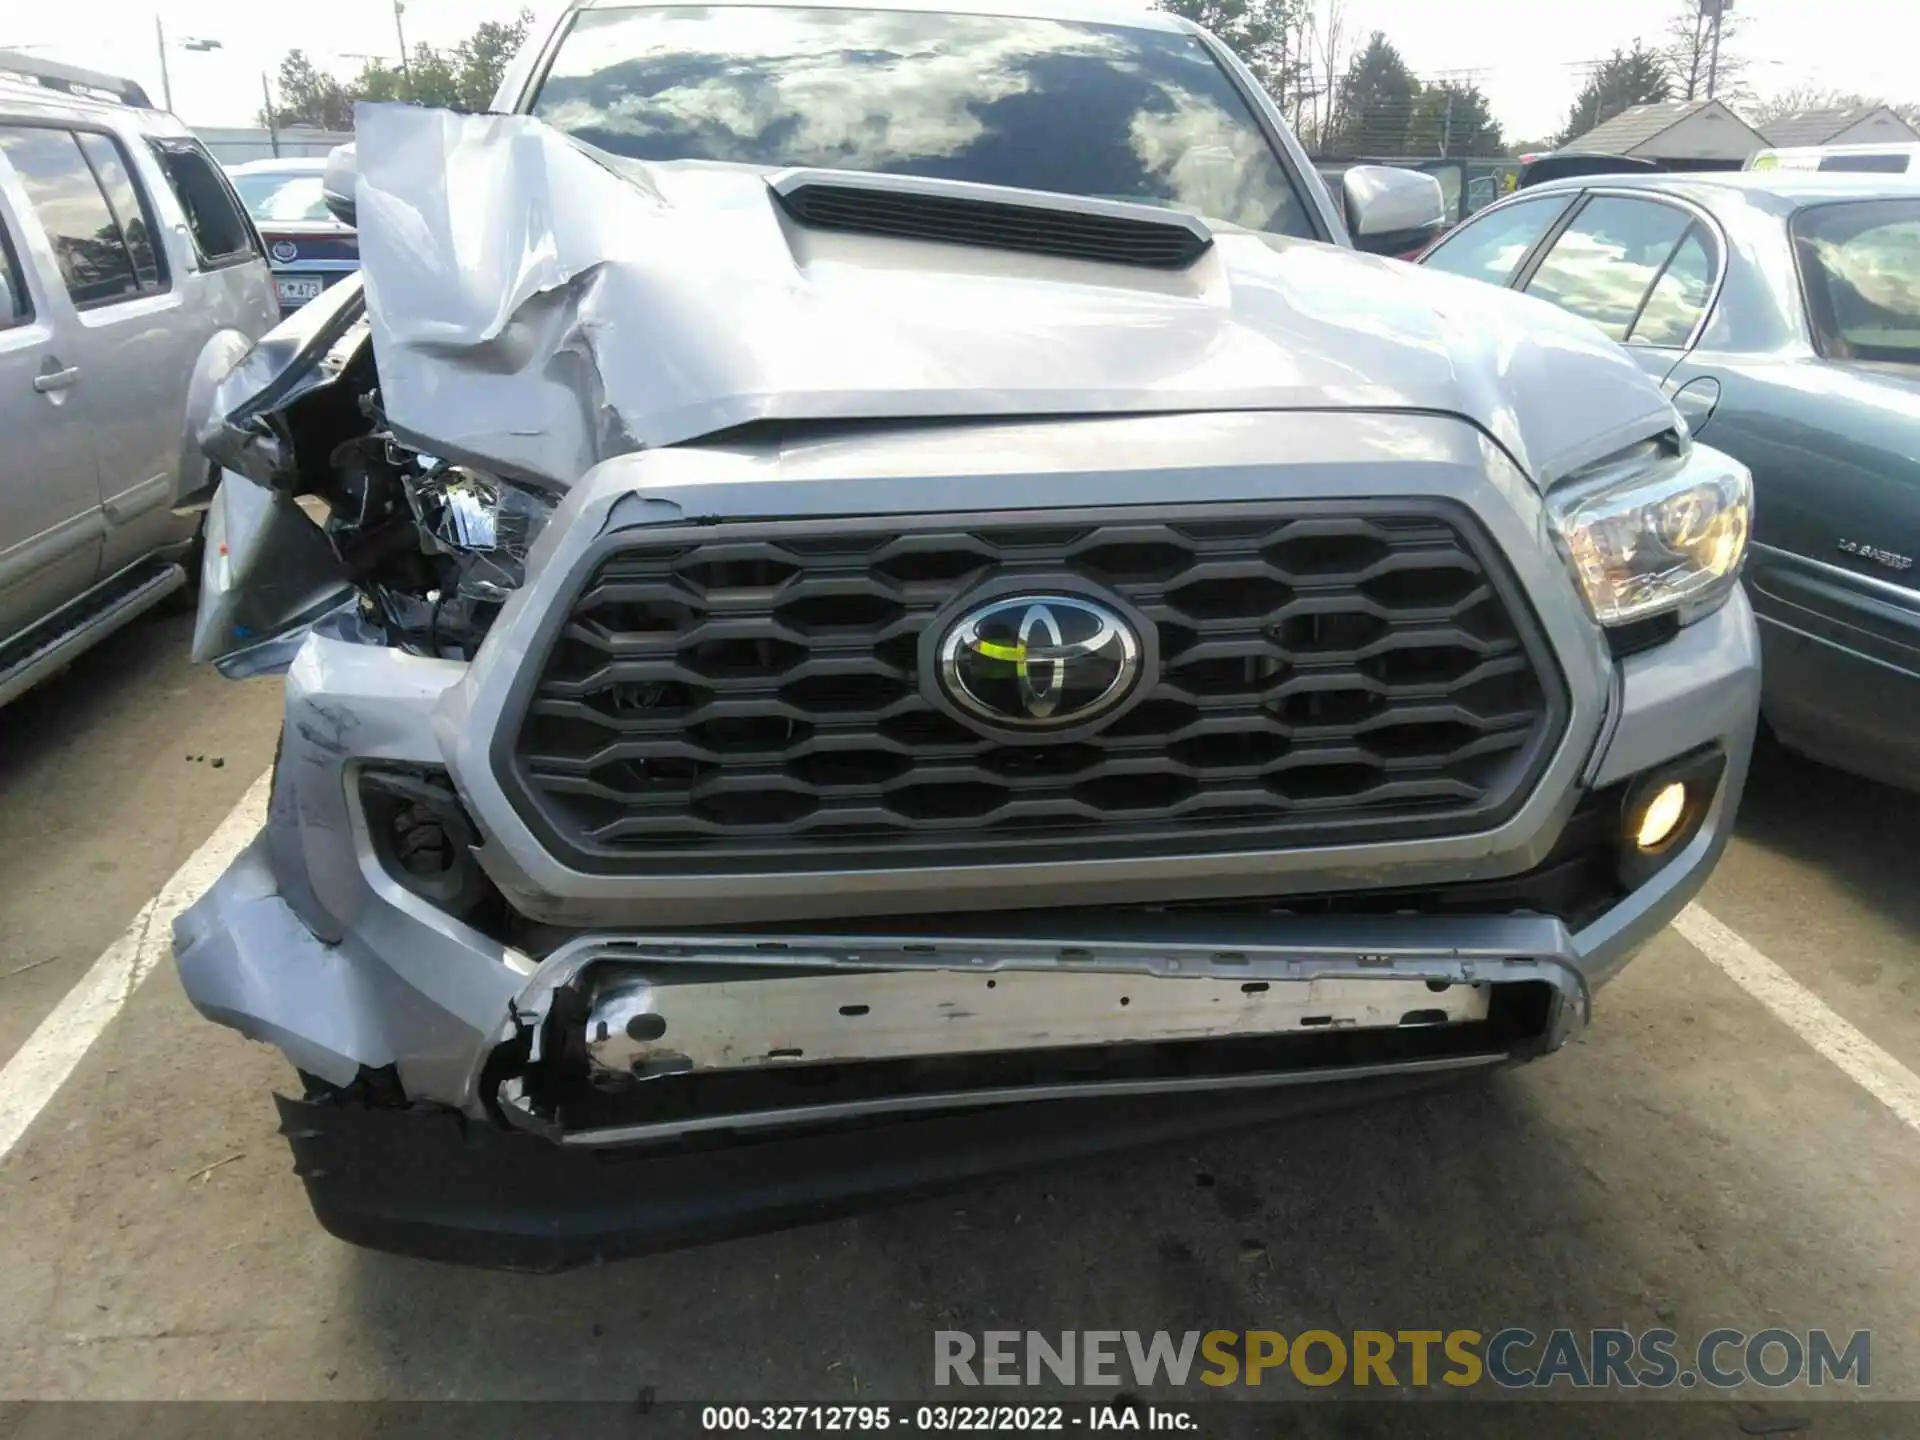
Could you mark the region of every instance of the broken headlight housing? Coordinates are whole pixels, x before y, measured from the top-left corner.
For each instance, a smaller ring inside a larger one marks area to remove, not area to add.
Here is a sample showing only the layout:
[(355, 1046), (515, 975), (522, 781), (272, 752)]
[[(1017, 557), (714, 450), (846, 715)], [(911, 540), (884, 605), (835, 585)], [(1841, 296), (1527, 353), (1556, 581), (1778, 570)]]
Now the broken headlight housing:
[(1620, 627), (1674, 611), (1682, 625), (1717, 609), (1736, 586), (1751, 529), (1752, 489), (1748, 468), (1719, 452), (1692, 444), (1683, 431), (1642, 444), (1573, 477), (1547, 496), (1547, 511), (1558, 542), (1593, 617), (1604, 627)]
[(552, 516), (555, 500), (542, 492), (485, 473), (417, 455), (401, 472), (401, 484), (427, 573), (404, 585), (374, 583), (368, 597), (395, 640), (420, 653), (469, 659), (507, 599), (523, 584), (528, 554)]

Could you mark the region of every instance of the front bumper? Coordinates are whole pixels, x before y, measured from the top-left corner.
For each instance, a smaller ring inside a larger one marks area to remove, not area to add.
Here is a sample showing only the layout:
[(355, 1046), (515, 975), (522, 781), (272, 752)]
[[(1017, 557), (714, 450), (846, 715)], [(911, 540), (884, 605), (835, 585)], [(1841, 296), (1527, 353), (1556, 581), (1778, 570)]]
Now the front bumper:
[(997, 1109), (908, 1117), (880, 1127), (791, 1130), (750, 1143), (609, 1150), (566, 1148), (445, 1111), (393, 1110), (276, 1097), (281, 1123), (319, 1222), (337, 1238), (368, 1248), (487, 1268), (547, 1272), (833, 1218), (990, 1176), (1155, 1144), (1188, 1143), (1207, 1135), (1435, 1088), (1463, 1072), (1455, 1066), (1342, 1076), (1342, 1085), (1279, 1086), (1241, 1092), (1066, 1100), (1024, 1105), (1016, 1125)]
[[(1544, 778), (1521, 810), (1489, 833), (1322, 849), (813, 876), (680, 876), (665, 884), (559, 872), (502, 804), (482, 761), (506, 672), (525, 664), (524, 626), (554, 599), (569, 557), (551, 553), (471, 667), (373, 646), (336, 617), (310, 637), (288, 678), (284, 747), (265, 831), (175, 927), (175, 948), (188, 996), (209, 1017), (274, 1045), (325, 1085), (405, 1096), (407, 1110), (338, 1099), (282, 1102), (283, 1117), (316, 1209), (332, 1230), (365, 1243), (535, 1269), (748, 1228), (1019, 1163), (1283, 1114), (1317, 1095), (1422, 1083), (1555, 1050), (1589, 1021), (1594, 993), (1697, 892), (1727, 841), (1748, 765), (1760, 687), (1755, 624), (1743, 594), (1658, 648), (1613, 662), (1585, 619), (1561, 563), (1537, 544), (1538, 502), (1478, 450), (1422, 468), (1485, 519), (1535, 604), (1573, 690), (1573, 718)], [(1654, 875), (1574, 922), (1508, 908), (1405, 915), (1367, 898), (1411, 886), (1472, 887), (1534, 872), (1570, 828), (1581, 799), (1703, 751), (1722, 763), (1698, 825)], [(516, 945), (455, 919), (397, 882), (380, 861), (359, 796), (363, 770), (397, 765), (448, 769), (483, 834), (486, 873), (546, 943)], [(583, 546), (637, 494), (588, 479), (555, 520), (561, 543)], [(1324, 490), (1379, 486), (1378, 456), (1328, 420)], [(746, 483), (686, 500), (703, 514), (768, 503)], [(1208, 472), (1218, 500), (1272, 480), (1269, 465)], [(629, 988), (608, 1034), (588, 1029), (607, 975)], [(1273, 896), (1289, 913), (1142, 907)], [(828, 455), (844, 505), (866, 503), (842, 452)], [(597, 1083), (622, 1066), (647, 1077), (622, 1096)], [(1438, 453), (1459, 429), (1435, 420), (1416, 437)], [(1078, 988), (1093, 998), (1085, 1015), (1060, 998)], [(1192, 437), (1218, 453), (1231, 433)], [(1255, 451), (1274, 452), (1268, 416)], [(1192, 998), (1218, 996), (1222, 1021)], [(1053, 477), (1068, 504), (1076, 476)]]

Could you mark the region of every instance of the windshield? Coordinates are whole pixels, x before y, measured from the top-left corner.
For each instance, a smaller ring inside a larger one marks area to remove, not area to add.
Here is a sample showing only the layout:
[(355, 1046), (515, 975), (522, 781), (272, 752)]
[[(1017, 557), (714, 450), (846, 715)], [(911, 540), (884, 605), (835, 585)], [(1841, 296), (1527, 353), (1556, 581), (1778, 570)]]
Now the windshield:
[(1172, 32), (999, 16), (728, 5), (585, 10), (577, 15), (532, 106), (538, 118), (618, 156), (650, 161), (702, 160), (908, 174), (1166, 205), (1258, 230), (1311, 237), (1313, 226), (1280, 161), (1232, 81), (1197, 38)]
[(1920, 198), (1821, 205), (1797, 213), (1792, 226), (1812, 324), (1820, 352), (1833, 358), (1920, 364)]
[(314, 173), (268, 173), (230, 175), (235, 188), (252, 217), (258, 222), (290, 222), (325, 221), (331, 218), (324, 201), (321, 175)]

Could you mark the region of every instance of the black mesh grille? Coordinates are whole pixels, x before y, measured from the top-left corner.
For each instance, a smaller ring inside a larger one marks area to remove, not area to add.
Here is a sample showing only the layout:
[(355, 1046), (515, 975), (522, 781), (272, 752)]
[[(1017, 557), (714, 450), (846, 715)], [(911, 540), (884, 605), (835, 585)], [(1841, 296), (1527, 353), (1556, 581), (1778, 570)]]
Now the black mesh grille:
[[(1321, 843), (1485, 828), (1518, 802), (1563, 724), (1564, 694), (1533, 626), (1484, 546), (1452, 512), (1301, 504), (1249, 514), (1204, 510), (1158, 518), (945, 519), (902, 533), (856, 522), (707, 528), (632, 536), (599, 560), (531, 680), (504, 777), (524, 812), (561, 856), (588, 868), (655, 872), (727, 858), (749, 869), (1094, 857)], [(984, 736), (929, 702), (917, 674), (920, 634), (987, 577), (1027, 576), (1118, 595), (1157, 627), (1161, 662), (1143, 700), (1091, 738), (1013, 743)]]
[(1085, 213), (992, 200), (980, 200), (808, 182), (780, 196), (782, 204), (799, 222), (814, 227), (1162, 269), (1180, 269), (1195, 261), (1211, 242), (1182, 224)]

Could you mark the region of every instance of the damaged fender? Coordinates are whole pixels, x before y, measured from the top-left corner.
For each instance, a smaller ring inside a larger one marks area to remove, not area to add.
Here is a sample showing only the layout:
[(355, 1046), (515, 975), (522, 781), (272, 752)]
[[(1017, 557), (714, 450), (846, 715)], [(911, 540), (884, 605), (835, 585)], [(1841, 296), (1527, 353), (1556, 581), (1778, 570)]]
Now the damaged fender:
[(195, 663), (213, 663), (230, 680), (285, 672), (315, 620), (354, 603), (355, 592), (322, 528), (286, 492), (269, 489), (242, 474), (227, 471), (219, 486), (207, 516), (201, 590), (190, 655)]
[(248, 1037), (278, 1046), (296, 1067), (341, 1087), (351, 1083), (363, 1067), (376, 1069), (392, 1064), (397, 1057), (374, 1019), (380, 1012), (378, 998), (341, 949), (319, 942), (279, 897), (264, 835), (255, 839), (208, 892), (173, 922), (173, 946), (183, 985), (199, 1013)]
[(177, 514), (196, 511), (207, 507), (219, 482), (219, 470), (203, 452), (202, 435), (215, 407), (215, 398), (220, 386), (253, 349), (254, 342), (240, 332), (228, 330), (212, 336), (197, 358), (188, 382), (184, 435), (179, 451), (182, 460), (175, 479), (172, 507)]

